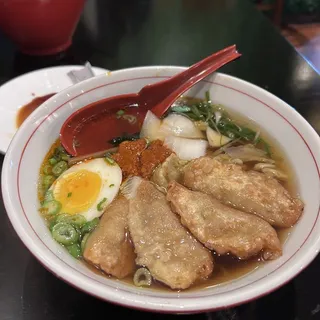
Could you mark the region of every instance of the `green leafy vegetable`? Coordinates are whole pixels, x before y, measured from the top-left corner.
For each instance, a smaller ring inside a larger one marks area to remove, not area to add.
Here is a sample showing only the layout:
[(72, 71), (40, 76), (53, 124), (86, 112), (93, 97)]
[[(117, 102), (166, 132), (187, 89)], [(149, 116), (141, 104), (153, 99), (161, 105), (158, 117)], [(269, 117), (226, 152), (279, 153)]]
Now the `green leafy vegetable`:
[(270, 157), (271, 153), (270, 147), (268, 143), (260, 137), (256, 138), (257, 136), (257, 132), (245, 126), (239, 125), (229, 117), (229, 116), (223, 109), (220, 105), (216, 105), (211, 103), (209, 92), (206, 92), (206, 97), (204, 101), (194, 102), (190, 105), (185, 102), (186, 105), (179, 105), (171, 107), (169, 112), (173, 112), (184, 115), (195, 121), (202, 121), (206, 123), (213, 129), (217, 131), (221, 134), (226, 136), (234, 140), (239, 139), (243, 141), (252, 143), (256, 145), (260, 144), (265, 150)]
[(172, 108), (171, 106), (171, 111), (178, 113), (186, 113), (191, 111), (191, 108), (188, 106), (173, 106)]

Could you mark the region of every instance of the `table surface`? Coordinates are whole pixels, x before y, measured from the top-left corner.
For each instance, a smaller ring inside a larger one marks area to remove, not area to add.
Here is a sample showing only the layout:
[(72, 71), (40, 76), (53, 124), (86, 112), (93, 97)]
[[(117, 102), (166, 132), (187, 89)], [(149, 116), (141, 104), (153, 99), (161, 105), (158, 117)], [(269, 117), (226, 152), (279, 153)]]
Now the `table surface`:
[[(237, 62), (224, 67), (221, 71), (244, 79), (264, 88), (278, 96), (291, 105), (308, 120), (315, 129), (320, 133), (320, 77), (271, 24), (249, 1), (241, 0), (116, 0), (89, 0), (74, 36), (73, 47), (65, 53), (52, 57), (33, 58), (20, 55), (11, 43), (0, 33), (0, 84), (20, 74), (39, 68), (55, 65), (82, 63), (88, 60), (94, 65), (112, 70), (140, 65), (189, 65), (217, 50), (229, 45), (236, 43), (243, 56)], [(119, 316), (136, 316), (141, 319), (150, 318), (172, 318), (237, 320), (264, 319), (287, 319), (297, 320), (320, 319), (320, 255), (315, 259), (312, 264), (292, 281), (272, 294), (248, 304), (224, 311), (182, 316), (153, 314), (135, 311), (112, 305), (94, 298), (71, 287), (44, 269), (22, 244), (9, 222), (1, 198), (0, 203), (0, 320), (84, 319), (101, 312)], [(4, 156), (0, 156), (1, 168)]]

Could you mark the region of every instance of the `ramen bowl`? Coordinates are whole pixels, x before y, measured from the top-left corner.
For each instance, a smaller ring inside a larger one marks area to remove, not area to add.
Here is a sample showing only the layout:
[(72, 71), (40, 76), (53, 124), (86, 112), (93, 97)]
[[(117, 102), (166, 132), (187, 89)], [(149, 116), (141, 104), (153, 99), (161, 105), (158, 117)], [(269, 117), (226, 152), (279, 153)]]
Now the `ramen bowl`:
[(319, 216), (320, 194), (320, 177), (319, 173), (320, 155), (320, 141), (318, 135), (312, 128), (296, 111), (283, 101), (266, 91), (245, 81), (220, 73), (216, 73), (197, 84), (186, 95), (203, 98), (206, 91), (210, 92), (212, 101), (223, 105), (228, 109), (252, 120), (276, 142), (290, 163), (296, 182), (297, 190), (305, 205), (304, 211), (298, 223), (290, 230), (290, 234), (283, 245), (283, 254), (280, 258), (266, 263), (239, 278), (214, 286), (183, 291), (158, 290), (136, 287), (125, 282), (101, 275), (91, 270), (82, 262), (73, 258), (58, 243), (53, 240), (45, 222), (38, 212), (37, 183), (41, 164), (50, 147), (59, 136), (60, 129), (66, 119), (75, 111), (89, 104), (114, 95), (138, 92), (143, 86), (168, 78), (186, 68), (180, 67), (155, 66), (120, 70), (98, 76), (72, 86), (50, 98), (29, 116), (17, 132), (12, 141), (5, 157), (2, 174), (2, 187), (5, 206), (12, 225), (22, 241), (34, 256), (49, 270), (59, 278), (79, 289), (103, 300), (128, 307), (152, 311), (170, 313), (193, 313), (230, 307), (251, 301), (275, 290), (289, 281), (305, 268), (316, 256), (320, 247), (320, 222)]

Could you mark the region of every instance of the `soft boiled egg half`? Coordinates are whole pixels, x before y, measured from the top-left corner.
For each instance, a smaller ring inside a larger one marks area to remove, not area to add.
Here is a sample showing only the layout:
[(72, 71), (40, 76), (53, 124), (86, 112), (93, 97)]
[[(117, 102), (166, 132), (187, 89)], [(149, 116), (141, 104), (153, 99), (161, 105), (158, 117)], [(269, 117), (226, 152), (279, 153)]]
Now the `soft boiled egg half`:
[(116, 162), (109, 163), (106, 159), (99, 158), (90, 160), (74, 165), (63, 173), (52, 185), (49, 190), (51, 190), (55, 200), (61, 204), (61, 213), (72, 215), (81, 214), (88, 221), (101, 216), (107, 206), (111, 203), (118, 193), (122, 180), (122, 171)]

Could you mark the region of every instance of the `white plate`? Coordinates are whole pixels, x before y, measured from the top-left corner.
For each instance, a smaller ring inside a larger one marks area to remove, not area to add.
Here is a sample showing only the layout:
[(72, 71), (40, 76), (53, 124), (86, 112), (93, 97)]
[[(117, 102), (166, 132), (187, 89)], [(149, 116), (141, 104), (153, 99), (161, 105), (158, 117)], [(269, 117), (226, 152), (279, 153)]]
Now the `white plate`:
[[(16, 117), (18, 109), (24, 106), (36, 97), (43, 96), (52, 93), (58, 92), (72, 85), (73, 84), (67, 73), (72, 70), (77, 70), (85, 67), (81, 65), (69, 65), (67, 66), (60, 66), (41, 69), (24, 74), (9, 81), (0, 87), (0, 153), (5, 153), (13, 137), (17, 130), (16, 123)], [(97, 75), (107, 72), (107, 70), (102, 68), (92, 67), (94, 74)]]

